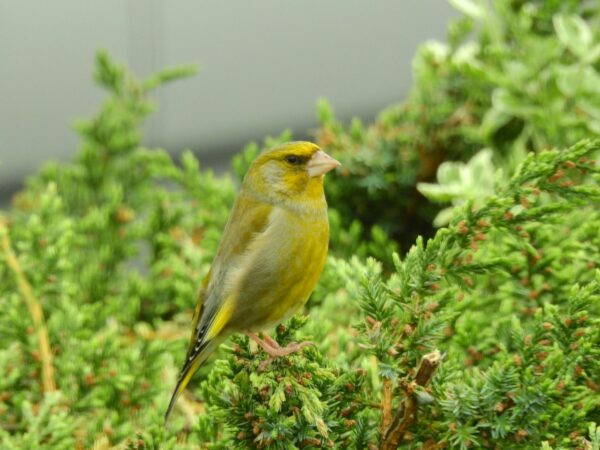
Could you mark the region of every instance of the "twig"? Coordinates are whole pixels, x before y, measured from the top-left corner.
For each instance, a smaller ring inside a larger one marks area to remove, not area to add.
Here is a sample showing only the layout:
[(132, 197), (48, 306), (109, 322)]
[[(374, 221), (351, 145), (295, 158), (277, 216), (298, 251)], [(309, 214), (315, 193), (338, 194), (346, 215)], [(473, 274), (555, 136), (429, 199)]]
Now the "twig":
[(382, 406), (381, 404), (382, 412), (382, 418), (381, 427), (382, 433), (386, 431), (389, 427), (392, 421), (392, 399), (393, 389), (392, 380), (389, 378), (384, 378), (383, 383)]
[(408, 429), (416, 421), (417, 407), (417, 401), (414, 393), (418, 385), (424, 387), (429, 383), (441, 361), (441, 353), (437, 350), (422, 357), (414, 382), (407, 384), (404, 388), (406, 393), (406, 397), (404, 401), (400, 406), (390, 425), (384, 433), (380, 447), (381, 450), (393, 450), (397, 449)]
[(0, 234), (2, 250), (5, 255), (7, 265), (11, 269), (15, 276), (19, 292), (25, 301), (37, 332), (40, 357), (42, 368), (42, 388), (44, 393), (55, 391), (56, 385), (54, 375), (54, 368), (52, 362), (52, 356), (47, 329), (42, 308), (39, 302), (34, 295), (32, 289), (25, 276), (18, 260), (11, 247), (7, 228), (5, 223), (0, 217)]
[(433, 376), (439, 365), (441, 361), (442, 357), (441, 353), (437, 350), (423, 356), (417, 374), (415, 378), (415, 382), (420, 386), (425, 387), (429, 382)]

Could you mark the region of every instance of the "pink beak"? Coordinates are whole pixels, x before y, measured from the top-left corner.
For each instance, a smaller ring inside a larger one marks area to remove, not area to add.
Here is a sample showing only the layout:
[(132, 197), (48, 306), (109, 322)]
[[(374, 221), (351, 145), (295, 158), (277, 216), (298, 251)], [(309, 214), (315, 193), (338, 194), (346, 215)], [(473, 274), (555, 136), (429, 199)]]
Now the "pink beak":
[(319, 150), (314, 154), (308, 162), (307, 167), (308, 173), (310, 177), (314, 177), (323, 175), (341, 165), (341, 163), (327, 154), (321, 150)]

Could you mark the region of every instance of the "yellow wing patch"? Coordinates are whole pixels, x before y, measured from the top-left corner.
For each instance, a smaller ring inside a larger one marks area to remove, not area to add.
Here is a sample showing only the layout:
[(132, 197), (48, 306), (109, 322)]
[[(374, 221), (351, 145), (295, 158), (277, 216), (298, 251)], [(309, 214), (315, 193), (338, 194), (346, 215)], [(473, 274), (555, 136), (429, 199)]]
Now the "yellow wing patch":
[(209, 341), (213, 339), (220, 334), (223, 329), (227, 324), (232, 315), (234, 310), (235, 302), (231, 297), (227, 297), (217, 312), (210, 326), (206, 332), (205, 341)]

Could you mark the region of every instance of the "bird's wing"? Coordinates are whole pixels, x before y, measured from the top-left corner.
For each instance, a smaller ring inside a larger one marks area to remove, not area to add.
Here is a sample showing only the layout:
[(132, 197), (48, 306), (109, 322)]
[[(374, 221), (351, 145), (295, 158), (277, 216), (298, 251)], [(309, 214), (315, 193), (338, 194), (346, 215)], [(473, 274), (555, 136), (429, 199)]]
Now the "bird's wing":
[(192, 336), (192, 340), (196, 342), (203, 336), (207, 338), (216, 336), (226, 324), (231, 315), (234, 299), (231, 298), (229, 291), (230, 286), (227, 281), (251, 247), (251, 243), (261, 236), (266, 231), (273, 206), (241, 194), (234, 205), (208, 276), (201, 289), (202, 305), (197, 306), (194, 323), (196, 334)]
[(197, 305), (194, 313), (192, 333), (185, 360), (173, 395), (165, 416), (166, 421), (179, 395), (185, 388), (193, 375), (199, 367), (223, 338), (218, 336), (228, 322), (233, 312), (235, 300), (228, 291), (225, 281), (229, 272), (236, 267), (236, 262), (245, 255), (250, 243), (265, 231), (273, 206), (260, 202), (241, 194), (235, 202), (211, 268), (201, 285), (198, 296)]

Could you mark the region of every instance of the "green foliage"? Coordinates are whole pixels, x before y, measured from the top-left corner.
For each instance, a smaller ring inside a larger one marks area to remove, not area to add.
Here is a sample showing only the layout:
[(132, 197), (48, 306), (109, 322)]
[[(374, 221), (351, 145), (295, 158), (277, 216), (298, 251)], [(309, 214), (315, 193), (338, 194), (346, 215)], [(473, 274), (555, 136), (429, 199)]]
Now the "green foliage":
[(74, 448), (77, 423), (74, 416), (68, 416), (66, 408), (62, 407), (63, 401), (60, 393), (51, 393), (46, 396), (41, 403), (34, 406), (28, 401), (24, 401), (21, 405), (21, 412), (23, 419), (23, 433), (15, 436), (5, 429), (0, 429), (0, 440), (3, 448), (12, 450), (45, 448), (64, 449), (70, 449)]
[[(600, 35), (594, 32), (600, 24), (600, 8), (597, 2), (578, 1), (456, 0), (452, 2), (465, 16), (451, 23), (448, 30), (448, 43), (428, 42), (420, 48), (413, 63), (413, 85), (406, 102), (385, 109), (372, 124), (364, 125), (357, 120), (346, 126), (339, 122), (326, 100), (319, 102), (317, 116), (321, 124), (317, 137), (317, 142), (344, 164), (332, 175), (327, 186), (328, 200), (340, 211), (343, 228), (349, 228), (356, 219), (362, 223), (362, 238), (367, 238), (372, 225), (378, 225), (406, 251), (419, 235), (427, 237), (433, 234), (432, 222), (440, 207), (424, 199), (416, 189), (417, 183), (433, 183), (439, 165), (445, 161), (467, 161), (480, 149), (486, 147), (493, 151), (496, 165), (512, 171), (528, 151), (567, 147), (582, 139), (595, 137), (599, 132), (600, 107), (599, 82)], [(440, 224), (448, 218), (440, 217)]]
[[(600, 263), (600, 216), (593, 207), (600, 199), (600, 187), (585, 174), (593, 173), (598, 180), (599, 170), (585, 158), (599, 149), (600, 142), (582, 143), (565, 151), (544, 152), (527, 157), (513, 177), (475, 208), (470, 204), (462, 207), (450, 227), (441, 230), (426, 244), (420, 239), (403, 260), (396, 256), (394, 274), (383, 276), (380, 265), (371, 259), (364, 263), (355, 258), (351, 264), (333, 259), (328, 267), (338, 276), (334, 282), (328, 272), (323, 277), (328, 292), (319, 307), (311, 311), (319, 329), (334, 323), (340, 336), (336, 360), (323, 358), (336, 343), (317, 340), (317, 349), (273, 363), (264, 374), (257, 369), (266, 356), (252, 353), (246, 341), (237, 340), (234, 349), (203, 384), (204, 398), (209, 405), (210, 417), (201, 419), (204, 438), (218, 437), (219, 447), (300, 448), (312, 439), (336, 442), (342, 448), (355, 448), (365, 428), (373, 433), (359, 445), (378, 445), (382, 380), (392, 379), (397, 396), (394, 408), (402, 401), (402, 387), (409, 385), (422, 356), (437, 347), (447, 356), (428, 393), (434, 400), (424, 406), (406, 448), (419, 448), (431, 441), (460, 449), (474, 446), (512, 448), (538, 446), (545, 441), (573, 447), (582, 443), (590, 421), (597, 421), (600, 402), (598, 392), (600, 333), (600, 273), (590, 268)], [(340, 395), (349, 406), (354, 422), (346, 422), (346, 434), (335, 429), (336, 421), (324, 418), (329, 430), (324, 435), (315, 422), (307, 423), (296, 402), (302, 397), (292, 387), (302, 373), (308, 373), (316, 397), (305, 399), (304, 407), (336, 414), (347, 411), (336, 404)], [(345, 376), (356, 376), (351, 393), (332, 393), (331, 378), (341, 367)], [(344, 339), (344, 328), (355, 328), (359, 334), (350, 343)], [(309, 324), (298, 330), (298, 339), (313, 338)], [(352, 304), (340, 315), (339, 297)], [(281, 327), (277, 338), (286, 343), (289, 338)], [(322, 410), (322, 398), (337, 400)], [(577, 286), (566, 280), (579, 280)]]
[[(471, 199), (476, 206), (479, 200), (487, 198), (494, 193), (495, 175), (492, 161), (493, 155), (491, 149), (483, 149), (470, 159), (467, 163), (446, 161), (440, 165), (437, 173), (438, 183), (417, 183), (417, 189), (428, 199), (437, 202), (452, 202), (453, 206), (458, 206)], [(454, 207), (448, 207), (439, 212), (433, 222), (438, 227), (449, 224)]]
[[(80, 154), (72, 164), (50, 164), (28, 182), (28, 188), (17, 196), (14, 209), (1, 221), (10, 227), (8, 236), (24, 274), (45, 315), (58, 388), (65, 395), (51, 401), (41, 393), (38, 342), (15, 277), (2, 256), (0, 284), (0, 300), (3, 313), (0, 320), (3, 428), (3, 447), (32, 448), (46, 441), (60, 448), (89, 447), (98, 438), (107, 435), (112, 443), (121, 441), (138, 429), (145, 430), (161, 421), (163, 398), (158, 406), (151, 406), (157, 399), (165, 376), (174, 377), (174, 367), (167, 375), (163, 368), (174, 366), (169, 350), (182, 349), (183, 342), (172, 343), (171, 335), (179, 336), (178, 318), (173, 314), (192, 309), (198, 279), (208, 268), (234, 196), (233, 184), (226, 179), (215, 179), (210, 172), (200, 172), (198, 162), (191, 153), (184, 154), (178, 167), (164, 151), (141, 148), (138, 126), (152, 108), (148, 91), (165, 81), (188, 74), (187, 68), (164, 71), (140, 82), (102, 53), (98, 54), (96, 78), (111, 94), (95, 117), (77, 125), (82, 138)], [(60, 417), (69, 414), (62, 426), (51, 432)], [(32, 423), (32, 411), (40, 411)]]
[[(278, 343), (312, 340), (316, 345), (272, 361), (244, 337), (234, 335), (201, 369), (179, 401), (168, 427), (162, 419), (186, 347), (197, 285), (208, 270), (235, 194), (234, 181), (202, 169), (189, 151), (176, 163), (164, 150), (143, 148), (138, 127), (153, 107), (149, 94), (162, 83), (189, 73), (189, 68), (168, 70), (140, 81), (104, 54), (98, 54), (96, 80), (109, 94), (97, 115), (78, 124), (82, 147), (73, 163), (49, 164), (30, 180), (0, 220), (0, 441), (2, 448), (188, 449), (205, 448), (408, 448), (598, 448), (600, 439), (600, 170), (594, 159), (600, 152), (600, 141), (587, 139), (595, 135), (597, 5), (585, 2), (495, 1), (490, 9), (480, 0), (453, 0), (466, 17), (449, 26), (449, 45), (426, 43), (415, 59), (416, 84), (406, 104), (389, 107), (372, 125), (341, 125), (325, 101), (319, 103), (319, 143), (343, 162), (343, 170), (327, 179), (332, 253), (307, 311), (275, 329)], [(233, 159), (233, 170), (239, 181), (262, 147), (253, 143)], [(417, 183), (431, 199), (453, 202), (444, 219), (447, 226), (435, 231), (433, 220), (440, 208), (417, 192)], [(264, 142), (266, 147), (292, 138), (289, 131)], [(424, 369), (438, 351), (443, 355), (433, 368)]]
[[(325, 446), (342, 445), (346, 448), (361, 448), (365, 436), (356, 434), (352, 429), (358, 420), (365, 420), (365, 412), (355, 406), (357, 402), (367, 400), (359, 398), (366, 372), (360, 370), (342, 371), (340, 367), (334, 368), (315, 350), (307, 350), (308, 357), (294, 356), (277, 360), (271, 363), (267, 372), (263, 371), (261, 360), (250, 347), (247, 339), (233, 338), (234, 348), (226, 360), (221, 361), (203, 385), (203, 397), (209, 405), (208, 414), (200, 419), (218, 427), (224, 425), (224, 430), (216, 444), (224, 447), (247, 448), (255, 446), (259, 448), (296, 448), (308, 446)], [(298, 329), (302, 321), (297, 318), (288, 323), (289, 327), (278, 326), (276, 338), (278, 342), (290, 343), (293, 331)]]

